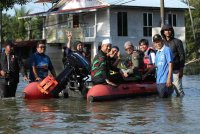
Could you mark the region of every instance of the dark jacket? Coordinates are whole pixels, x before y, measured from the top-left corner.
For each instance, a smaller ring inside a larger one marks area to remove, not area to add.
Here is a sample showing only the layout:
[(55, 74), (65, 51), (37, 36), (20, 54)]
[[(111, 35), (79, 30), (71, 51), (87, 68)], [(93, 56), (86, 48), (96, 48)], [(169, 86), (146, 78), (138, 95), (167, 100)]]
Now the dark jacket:
[[(163, 38), (165, 45), (169, 46), (172, 51), (173, 55), (173, 70), (179, 70), (184, 67), (185, 63), (185, 53), (182, 41), (174, 37), (174, 30), (172, 26), (168, 25), (164, 25), (161, 30), (161, 34)], [(166, 30), (167, 29), (171, 29), (172, 33), (171, 38), (168, 40), (166, 40), (166, 38), (164, 34), (164, 30)]]
[(111, 61), (109, 57), (104, 53), (100, 50), (96, 56), (94, 58), (92, 63), (92, 67), (91, 71), (92, 81), (95, 83), (104, 83), (105, 81), (105, 79), (110, 79), (110, 70), (112, 70), (118, 72), (119, 70), (119, 69), (111, 65)]
[[(4, 83), (4, 84), (8, 83), (8, 81), (11, 83), (18, 83), (19, 81), (19, 77), (20, 67), (23, 67), (23, 65), (15, 55), (11, 54), (10, 53), (9, 60), (9, 69), (8, 71), (8, 66), (7, 57), (5, 53), (6, 52), (2, 52), (0, 55), (0, 70), (2, 70), (8, 74), (5, 76), (0, 76), (0, 83)], [(24, 71), (24, 67), (22, 70)]]

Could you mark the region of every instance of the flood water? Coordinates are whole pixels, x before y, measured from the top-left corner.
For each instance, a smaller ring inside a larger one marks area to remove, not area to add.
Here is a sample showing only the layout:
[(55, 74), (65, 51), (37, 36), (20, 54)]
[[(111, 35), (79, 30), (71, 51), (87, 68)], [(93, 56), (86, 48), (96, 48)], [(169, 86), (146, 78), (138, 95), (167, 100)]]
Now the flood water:
[(88, 103), (83, 99), (72, 98), (66, 99), (34, 100), (25, 100), (21, 98), (22, 90), (26, 83), (22, 83), (19, 87), (16, 98), (13, 98), (0, 100), (0, 133), (12, 134), (13, 133), (23, 133), (21, 134), (36, 133), (46, 134), (53, 133), (82, 133), (80, 134), (95, 133), (107, 134), (114, 133), (120, 134), (127, 133), (143, 133), (147, 134), (152, 133), (174, 133), (178, 134), (187, 133), (199, 133), (200, 129), (199, 125), (200, 121), (200, 88), (199, 84), (200, 80), (200, 75), (195, 75), (191, 76), (184, 76), (183, 81), (184, 90), (186, 95), (182, 98), (177, 98), (174, 94), (171, 98), (165, 99), (158, 98), (156, 95), (145, 98), (136, 98), (94, 103)]

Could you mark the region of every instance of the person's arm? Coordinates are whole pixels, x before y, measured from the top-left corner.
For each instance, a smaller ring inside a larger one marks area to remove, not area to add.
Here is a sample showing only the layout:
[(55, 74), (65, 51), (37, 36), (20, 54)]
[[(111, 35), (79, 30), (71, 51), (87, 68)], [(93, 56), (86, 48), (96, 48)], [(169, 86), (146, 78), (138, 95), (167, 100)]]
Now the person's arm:
[(30, 63), (31, 67), (35, 80), (36, 81), (42, 80), (41, 79), (38, 75), (37, 69), (36, 66), (36, 57), (35, 52), (30, 59)]
[(41, 79), (38, 75), (38, 74), (37, 70), (35, 66), (32, 66), (33, 75), (34, 75), (36, 81), (42, 80)]
[(67, 33), (68, 40), (67, 47), (67, 48), (71, 49), (71, 44), (72, 34), (69, 30)]
[(173, 63), (170, 62), (169, 65), (169, 69), (168, 76), (166, 84), (167, 87), (171, 87), (172, 85), (172, 73)]
[(183, 69), (185, 65), (185, 53), (182, 41), (180, 40), (178, 40), (177, 47), (178, 52), (180, 59), (180, 67), (179, 74), (179, 78), (182, 78), (183, 76)]
[(171, 87), (172, 85), (172, 80), (173, 66), (173, 55), (171, 50), (170, 49), (169, 47), (166, 52), (166, 57), (169, 68), (168, 69), (168, 75), (167, 79), (166, 84), (167, 87)]
[(121, 60), (120, 55), (120, 50), (117, 54), (117, 58), (113, 64), (113, 66), (117, 66)]

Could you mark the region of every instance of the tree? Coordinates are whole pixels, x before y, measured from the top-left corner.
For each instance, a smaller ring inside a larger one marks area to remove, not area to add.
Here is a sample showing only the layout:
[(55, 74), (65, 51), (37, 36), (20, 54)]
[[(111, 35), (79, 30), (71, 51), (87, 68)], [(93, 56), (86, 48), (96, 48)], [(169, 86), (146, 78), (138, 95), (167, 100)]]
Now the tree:
[(2, 38), (2, 12), (4, 9), (8, 10), (6, 9), (11, 8), (15, 5), (13, 4), (21, 4), (21, 5), (26, 3), (32, 0), (1, 0), (0, 3), (0, 51), (1, 53), (2, 45), (2, 41), (3, 43)]
[(13, 34), (15, 39), (23, 40), (27, 37), (26, 24), (27, 22), (23, 19), (17, 19), (20, 17), (28, 15), (31, 11), (32, 10), (26, 10), (26, 8), (22, 6), (20, 9), (15, 9), (15, 15), (12, 19), (13, 23), (12, 21), (13, 32), (14, 30)]
[(1, 0), (0, 3), (0, 8), (1, 10), (11, 8), (15, 5), (13, 4), (21, 4), (19, 5), (27, 4), (25, 3), (32, 1), (30, 0)]
[(197, 58), (200, 56), (198, 56), (200, 48), (199, 43), (200, 45), (200, 18), (199, 20), (200, 16), (200, 0), (190, 0), (190, 6), (194, 7), (195, 9), (192, 10), (192, 14), (195, 32), (195, 37), (196, 37), (194, 41), (193, 32), (191, 26), (192, 26), (189, 14), (189, 12), (187, 12), (185, 13), (186, 23), (186, 45), (187, 43), (186, 51), (186, 55), (188, 60), (195, 59), (193, 58)]

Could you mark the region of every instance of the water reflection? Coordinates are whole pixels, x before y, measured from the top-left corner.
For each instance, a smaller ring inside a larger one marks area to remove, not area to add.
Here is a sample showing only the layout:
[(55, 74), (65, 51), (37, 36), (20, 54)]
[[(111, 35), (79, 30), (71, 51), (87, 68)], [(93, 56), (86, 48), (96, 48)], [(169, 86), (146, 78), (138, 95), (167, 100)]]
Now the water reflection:
[(19, 113), (19, 109), (15, 100), (16, 99), (2, 99), (4, 100), (0, 100), (0, 114), (1, 112), (0, 117), (0, 133), (7, 133), (11, 134), (17, 132), (15, 131), (22, 129), (20, 128), (22, 127), (17, 125), (18, 120), (17, 116)]

